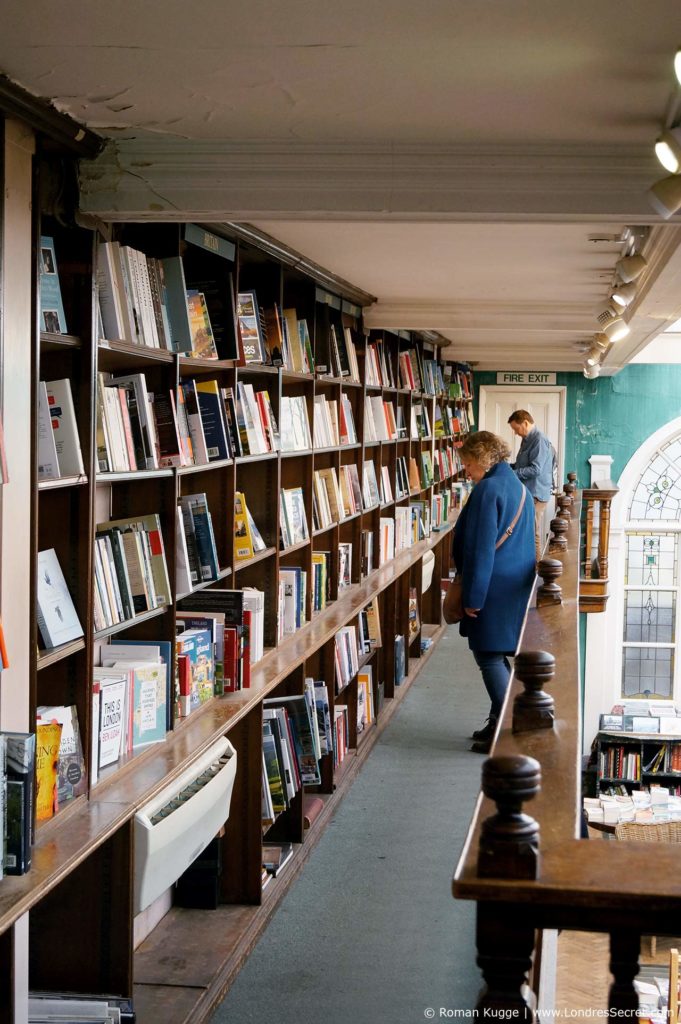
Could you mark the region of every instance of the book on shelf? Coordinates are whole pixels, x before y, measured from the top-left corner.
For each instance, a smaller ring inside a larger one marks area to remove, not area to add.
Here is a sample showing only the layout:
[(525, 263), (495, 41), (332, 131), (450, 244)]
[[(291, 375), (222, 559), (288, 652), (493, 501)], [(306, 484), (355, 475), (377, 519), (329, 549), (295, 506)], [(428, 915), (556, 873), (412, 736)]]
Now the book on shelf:
[(211, 630), (191, 628), (183, 630), (176, 635), (176, 652), (181, 716), (187, 716), (198, 708), (214, 695), (214, 646)]
[(280, 638), (293, 633), (306, 623), (307, 579), (307, 572), (300, 567), (282, 566), (279, 571), (279, 583), (280, 595), (279, 600), (278, 633)]
[(23, 875), (31, 868), (31, 851), (33, 840), (34, 798), (34, 782), (36, 775), (36, 733), (3, 731), (0, 735), (4, 740), (6, 760), (6, 833), (4, 859), (4, 872), (8, 875)]
[(369, 459), (364, 462), (362, 488), (364, 508), (366, 510), (379, 505), (380, 501), (380, 497), (375, 468), (373, 460)]
[[(130, 701), (126, 700), (129, 684), (127, 671), (119, 668), (109, 668), (95, 666), (93, 670), (93, 682), (97, 684), (98, 698), (96, 702), (98, 706), (98, 713), (96, 725), (96, 744), (93, 748), (93, 759), (96, 754), (96, 766), (95, 771), (97, 775), (101, 769), (118, 762), (122, 754), (127, 751), (128, 723), (125, 713)], [(93, 702), (93, 722), (95, 708)]]
[(284, 549), (309, 540), (309, 533), (302, 486), (290, 488), (282, 488), (280, 495), (280, 520), (282, 543)]
[(37, 721), (36, 727), (35, 781), (36, 791), (36, 820), (41, 821), (49, 819), (55, 815), (59, 809), (58, 794), (58, 775), (59, 755), (62, 727), (60, 723), (55, 721), (45, 722)]
[(284, 779), (278, 756), (271, 722), (263, 721), (263, 756), (265, 768), (265, 783), (269, 792), (272, 815), (272, 819), (285, 810), (287, 805), (284, 793)]
[(37, 624), (44, 647), (50, 649), (83, 636), (83, 630), (65, 580), (55, 549), (51, 548), (44, 551), (38, 552), (36, 593), (37, 599)]
[(219, 579), (220, 569), (211, 513), (208, 507), (207, 496), (204, 492), (181, 496), (180, 503), (182, 510), (182, 522), (186, 539), (192, 580), (195, 569), (199, 582), (206, 582)]
[(315, 551), (312, 555), (312, 611), (321, 611), (331, 599), (330, 589), (331, 585), (331, 551)]
[(176, 611), (176, 628), (178, 633), (187, 630), (197, 629), (208, 632), (211, 640), (214, 674), (214, 692), (217, 697), (224, 693), (225, 632), (225, 612), (204, 612)]
[[(166, 732), (172, 728), (172, 708), (171, 704), (173, 691), (172, 667), (173, 663), (173, 644), (168, 640), (138, 640), (127, 638), (112, 637), (108, 644), (102, 644), (100, 648), (100, 660), (107, 658), (112, 658), (119, 661), (130, 661), (163, 666), (165, 677), (165, 696), (163, 700), (158, 695), (158, 702), (165, 705), (166, 725)], [(151, 719), (146, 719), (145, 728), (150, 725)], [(146, 693), (150, 698), (151, 694), (147, 689)]]
[(79, 438), (76, 415), (69, 378), (51, 381), (40, 381), (39, 386), (38, 461), (38, 480), (54, 479), (67, 476), (81, 476), (85, 473)]
[(349, 737), (349, 710), (347, 705), (342, 705), (336, 704), (334, 708), (333, 717), (333, 745), (334, 767), (337, 768), (342, 764), (350, 748)]
[(159, 515), (153, 513), (129, 519), (110, 520), (97, 525), (95, 539), (95, 629), (103, 629), (133, 617), (133, 615), (167, 605), (171, 603), (171, 592)]
[(376, 715), (374, 703), (373, 682), (373, 670), (371, 665), (365, 665), (358, 673), (357, 679), (358, 683), (358, 704), (357, 727), (359, 733), (369, 726), (375, 721)]
[[(130, 460), (130, 469), (159, 469), (157, 454), (158, 445), (154, 415), (154, 406), (148, 390), (144, 372), (111, 377), (105, 381), (105, 386), (124, 392), (127, 415), (123, 415), (124, 431), (128, 422), (132, 436), (134, 453), (134, 460)], [(118, 407), (123, 409), (122, 401)]]
[(293, 742), (293, 753), (297, 768), (297, 773), (302, 785), (320, 785), (321, 781), (315, 739), (314, 725), (307, 697), (303, 694), (282, 697), (266, 698), (263, 702), (264, 709), (283, 710), (288, 718), (288, 732)]
[(257, 553), (266, 549), (266, 545), (249, 509), (243, 492), (235, 492), (234, 531), (234, 556), (236, 560), (243, 561), (251, 558)]
[(127, 749), (133, 751), (165, 740), (168, 722), (168, 709), (169, 687), (168, 683), (169, 665), (162, 662), (159, 646), (152, 643), (134, 645), (122, 643), (103, 645), (100, 654), (103, 667), (118, 670), (126, 679), (125, 702), (125, 717), (128, 724), (126, 737)]
[(285, 452), (290, 451), (306, 451), (312, 449), (312, 444), (306, 399), (305, 396), (288, 396), (282, 395), (280, 403), (280, 422), (281, 450)]
[(395, 685), (400, 685), (404, 680), (406, 673), (406, 663), (405, 640), (404, 635), (396, 635), (394, 643)]
[(359, 665), (359, 656), (357, 630), (353, 624), (341, 628), (335, 635), (334, 642), (336, 694), (340, 693), (351, 681), (358, 671)]
[(262, 706), (263, 722), (269, 723), (275, 743), (277, 758), (281, 774), (286, 804), (288, 807), (301, 786), (300, 778), (294, 758), (292, 738), (287, 713), (282, 709), (278, 709)]
[(237, 322), (241, 349), (245, 363), (261, 363), (265, 361), (266, 350), (263, 325), (255, 291), (251, 290), (237, 293)]
[(365, 578), (373, 571), (374, 567), (373, 561), (374, 547), (374, 535), (372, 529), (363, 529), (361, 533), (360, 542), (360, 577)]
[(55, 722), (62, 726), (61, 731), (57, 772), (58, 804), (60, 808), (73, 799), (87, 792), (87, 780), (83, 750), (76, 705), (41, 706), (36, 709), (37, 720), (42, 723)]
[(232, 457), (231, 439), (226, 421), (226, 416), (224, 402), (220, 386), (217, 380), (196, 380), (196, 392), (202, 424), (207, 455), (209, 462), (228, 459)]
[(352, 542), (339, 542), (338, 549), (339, 564), (338, 571), (338, 589), (341, 590), (350, 587), (352, 583)]
[(329, 699), (327, 685), (324, 680), (312, 680), (317, 721), (318, 731), (320, 739), (320, 747), (322, 756), (332, 753), (333, 749), (333, 741)]
[(199, 401), (196, 380), (186, 380), (180, 383), (180, 388), (183, 394), (183, 407), (186, 418), (193, 455), (193, 465), (205, 465), (210, 462), (201, 412), (201, 406)]
[(191, 288), (187, 290), (186, 295), (192, 343), (191, 351), (186, 354), (191, 358), (217, 360), (218, 355), (205, 296), (203, 292)]
[(409, 587), (408, 610), (409, 634), (409, 644), (419, 636), (421, 626), (418, 605), (417, 587)]
[(67, 327), (62, 298), (54, 240), (51, 236), (40, 236), (40, 304), (41, 330), (50, 333), (67, 333)]
[(50, 414), (46, 385), (45, 381), (40, 381), (38, 386), (39, 390), (38, 395), (38, 480), (58, 479), (60, 475), (59, 463), (56, 448), (56, 442)]

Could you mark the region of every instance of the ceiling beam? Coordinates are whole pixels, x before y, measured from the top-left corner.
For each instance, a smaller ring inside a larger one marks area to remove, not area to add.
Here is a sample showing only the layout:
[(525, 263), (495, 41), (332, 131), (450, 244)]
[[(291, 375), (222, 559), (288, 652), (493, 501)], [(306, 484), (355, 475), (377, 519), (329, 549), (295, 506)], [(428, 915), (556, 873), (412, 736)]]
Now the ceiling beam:
[(81, 164), (82, 209), (106, 220), (236, 220), (302, 218), (505, 221), (512, 222), (561, 222), (599, 219), (621, 224), (654, 223), (657, 219), (644, 193), (660, 173), (649, 147), (544, 145), (490, 146), (371, 146), (235, 143), (163, 139), (122, 139), (111, 142), (98, 158)]

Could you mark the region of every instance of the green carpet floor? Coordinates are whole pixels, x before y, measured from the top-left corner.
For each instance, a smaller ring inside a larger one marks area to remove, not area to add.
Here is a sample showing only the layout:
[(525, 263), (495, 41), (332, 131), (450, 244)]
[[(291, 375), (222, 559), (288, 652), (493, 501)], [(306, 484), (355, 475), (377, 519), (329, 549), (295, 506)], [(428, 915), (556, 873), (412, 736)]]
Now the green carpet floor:
[(446, 1019), (447, 1011), (473, 1008), (481, 983), (474, 947), (475, 904), (452, 900), (451, 877), (463, 843), (479, 788), (482, 757), (469, 751), (469, 734), (484, 721), (489, 707), (478, 670), (466, 645), (453, 628), (444, 636), (395, 717), (374, 748), (299, 877), (285, 897), (252, 954), (212, 1019), (213, 1024), (276, 1024), (414, 1024), (429, 1019)]

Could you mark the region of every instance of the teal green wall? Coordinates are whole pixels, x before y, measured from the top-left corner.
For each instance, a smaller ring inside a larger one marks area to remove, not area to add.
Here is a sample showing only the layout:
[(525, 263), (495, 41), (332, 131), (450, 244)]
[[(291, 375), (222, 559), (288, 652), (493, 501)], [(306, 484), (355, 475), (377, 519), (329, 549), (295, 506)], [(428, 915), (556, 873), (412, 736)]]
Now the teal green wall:
[[(590, 477), (589, 457), (594, 454), (604, 454), (613, 456), (611, 476), (616, 481), (630, 458), (646, 438), (669, 421), (681, 415), (681, 365), (642, 365), (630, 365), (615, 376), (588, 380), (580, 373), (557, 373), (557, 384), (567, 387), (565, 464), (565, 471), (577, 471), (579, 487), (589, 486)], [(496, 384), (496, 373), (474, 371), (475, 386)]]

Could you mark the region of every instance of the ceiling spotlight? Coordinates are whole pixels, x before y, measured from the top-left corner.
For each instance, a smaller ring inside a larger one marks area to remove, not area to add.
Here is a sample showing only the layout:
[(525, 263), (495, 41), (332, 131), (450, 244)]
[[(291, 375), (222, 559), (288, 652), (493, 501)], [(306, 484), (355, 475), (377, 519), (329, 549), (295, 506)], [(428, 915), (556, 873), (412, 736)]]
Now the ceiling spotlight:
[[(652, 206), (664, 219), (668, 219), (676, 213), (681, 207), (681, 176), (671, 175), (656, 182), (648, 191), (648, 198)], [(631, 278), (623, 278), (623, 280), (631, 280)]]
[(614, 317), (607, 323), (602, 325), (603, 332), (607, 337), (610, 342), (616, 342), (624, 338), (630, 333), (630, 329), (627, 323), (620, 317)]
[(597, 333), (593, 339), (593, 346), (597, 347), (601, 352), (605, 351), (611, 343), (609, 339), (606, 334), (602, 333)]
[(601, 368), (599, 364), (591, 366), (587, 365), (584, 366), (583, 371), (585, 378), (589, 379), (593, 379), (597, 378), (600, 374)]
[[(622, 258), (616, 263), (615, 270), (620, 279), (625, 283), (629, 283), (635, 280), (640, 275), (647, 265), (647, 262), (643, 256), (638, 253), (633, 253), (630, 255)], [(677, 180), (673, 177), (672, 180)]]
[(676, 127), (665, 130), (655, 143), (655, 153), (659, 161), (666, 171), (672, 174), (677, 174), (681, 168), (681, 127)]
[(674, 67), (676, 76), (680, 85), (681, 83), (681, 47), (677, 52), (674, 59)]
[(612, 297), (613, 301), (623, 308), (629, 305), (633, 300), (636, 294), (636, 285), (632, 282), (627, 283), (619, 283), (613, 288)]
[(599, 363), (601, 358), (602, 352), (599, 347), (593, 346), (589, 351), (585, 359), (585, 366), (589, 367), (593, 367)]

